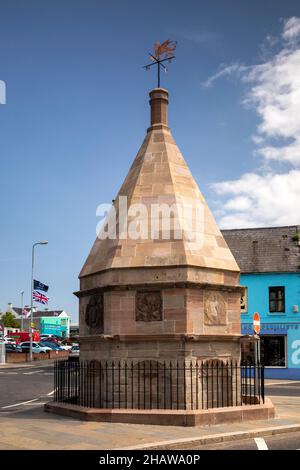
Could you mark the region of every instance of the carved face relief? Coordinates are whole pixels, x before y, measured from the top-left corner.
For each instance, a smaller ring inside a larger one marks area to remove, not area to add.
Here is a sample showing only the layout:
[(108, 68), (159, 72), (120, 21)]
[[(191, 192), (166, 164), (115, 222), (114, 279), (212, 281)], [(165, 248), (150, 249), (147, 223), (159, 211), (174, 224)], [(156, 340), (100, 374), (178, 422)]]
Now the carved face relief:
[(206, 291), (204, 297), (204, 323), (207, 325), (226, 325), (227, 321), (226, 314), (226, 303), (223, 295), (221, 292), (213, 291)]
[(153, 291), (149, 292), (137, 292), (136, 297), (136, 321), (142, 321), (146, 322), (155, 321), (162, 321), (162, 297), (160, 291)]
[(103, 294), (94, 294), (90, 299), (86, 308), (85, 315), (85, 321), (88, 327), (89, 327), (90, 333), (95, 334), (99, 334), (103, 333), (104, 325), (104, 303)]

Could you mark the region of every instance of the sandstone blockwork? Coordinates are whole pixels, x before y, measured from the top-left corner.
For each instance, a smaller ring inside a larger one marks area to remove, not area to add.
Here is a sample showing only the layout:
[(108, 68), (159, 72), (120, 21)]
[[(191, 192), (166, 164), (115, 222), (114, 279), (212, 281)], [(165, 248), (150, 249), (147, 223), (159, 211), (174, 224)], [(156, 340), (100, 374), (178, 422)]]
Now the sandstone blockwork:
[(104, 329), (104, 301), (103, 294), (94, 294), (90, 299), (86, 307), (85, 314), (85, 322), (89, 329), (90, 334), (99, 334), (103, 333)]
[(226, 325), (227, 323), (226, 312), (227, 308), (223, 293), (216, 291), (205, 291), (204, 300), (204, 323), (207, 325)]
[(146, 292), (137, 291), (136, 296), (136, 308), (135, 315), (136, 321), (142, 322), (161, 321), (163, 320), (162, 295), (160, 291), (156, 291)]

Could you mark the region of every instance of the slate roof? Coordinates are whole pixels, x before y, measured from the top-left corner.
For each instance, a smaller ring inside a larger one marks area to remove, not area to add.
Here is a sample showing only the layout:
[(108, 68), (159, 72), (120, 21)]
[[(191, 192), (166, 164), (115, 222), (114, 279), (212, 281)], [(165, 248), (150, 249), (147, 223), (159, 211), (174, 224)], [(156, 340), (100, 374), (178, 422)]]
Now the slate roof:
[[(63, 310), (47, 310), (42, 311), (38, 311), (34, 312), (33, 313), (34, 318), (47, 317), (55, 317), (60, 315), (63, 311)], [(21, 315), (22, 309), (17, 307), (13, 307), (13, 311), (19, 315)], [(28, 314), (30, 312), (30, 308), (25, 308)]]
[(300, 226), (294, 226), (259, 228), (242, 229), (222, 230), (222, 233), (240, 268), (242, 273), (288, 272), (300, 272), (300, 242), (294, 239), (295, 235), (300, 233)]
[[(14, 307), (13, 306), (13, 311), (18, 315), (20, 316), (22, 313), (22, 308)], [(30, 312), (30, 308), (24, 308), (24, 311), (25, 309), (28, 314)]]
[(49, 310), (45, 311), (39, 311), (33, 312), (33, 316), (34, 318), (47, 317), (56, 317), (60, 315), (63, 311), (64, 310), (54, 310), (52, 311)]

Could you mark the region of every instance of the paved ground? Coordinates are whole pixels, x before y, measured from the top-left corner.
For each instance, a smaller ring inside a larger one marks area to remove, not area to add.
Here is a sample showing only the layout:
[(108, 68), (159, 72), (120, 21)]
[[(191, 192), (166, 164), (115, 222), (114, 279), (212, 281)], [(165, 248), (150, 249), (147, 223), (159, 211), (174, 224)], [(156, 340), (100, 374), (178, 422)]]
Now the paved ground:
[[(236, 449), (241, 448), (258, 449), (253, 437), (259, 432), (269, 448), (300, 448), (299, 432), (290, 432), (275, 436), (270, 436), (270, 429), (276, 427), (281, 431), (289, 425), (300, 431), (300, 383), (281, 381), (268, 381), (267, 392), (276, 406), (278, 417), (274, 420), (191, 428), (102, 423), (83, 422), (68, 418), (45, 413), (43, 409), (43, 403), (51, 398), (53, 387), (52, 365), (43, 364), (32, 367), (0, 368), (0, 449), (120, 449), (142, 447), (147, 448), (151, 447), (156, 448), (193, 449)], [(199, 445), (200, 440), (209, 438), (214, 440), (215, 444), (210, 441), (209, 447)], [(237, 439), (233, 442), (219, 442), (223, 439)], [(251, 439), (241, 440), (246, 434), (249, 438), (249, 431)]]

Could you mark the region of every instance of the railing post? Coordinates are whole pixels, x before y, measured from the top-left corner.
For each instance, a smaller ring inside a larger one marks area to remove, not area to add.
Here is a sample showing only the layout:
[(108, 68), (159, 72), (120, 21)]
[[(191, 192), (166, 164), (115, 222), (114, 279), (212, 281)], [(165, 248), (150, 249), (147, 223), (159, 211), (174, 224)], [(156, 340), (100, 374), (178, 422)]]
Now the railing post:
[(125, 393), (124, 397), (125, 403), (124, 402), (124, 407), (127, 408), (127, 363), (126, 361), (124, 366), (125, 380), (125, 388), (124, 393)]
[(170, 375), (170, 409), (173, 409), (173, 388), (172, 377), (173, 373), (172, 366), (172, 361), (170, 361), (170, 371), (169, 369)]
[(192, 411), (194, 409), (193, 398), (193, 364), (191, 359), (190, 364), (190, 379), (191, 383), (190, 384), (191, 400), (191, 407)]
[(208, 373), (209, 375), (208, 360), (206, 363), (206, 395), (207, 393), (206, 400), (206, 405), (207, 405), (206, 407), (208, 410), (209, 406), (209, 386)]
[(157, 359), (156, 364), (156, 372), (157, 388), (157, 392), (156, 390), (157, 398), (157, 409), (159, 409), (159, 362)]
[(237, 360), (235, 362), (235, 377), (236, 391), (235, 389), (236, 395), (236, 406), (238, 406), (238, 375)]
[(144, 360), (143, 365), (143, 409), (146, 409), (146, 392), (145, 388), (146, 374), (146, 363)]
[(54, 364), (54, 400), (56, 403), (57, 399), (57, 388), (56, 373), (56, 364), (57, 366), (56, 362), (57, 362), (55, 359)]
[(102, 363), (100, 360), (99, 365), (99, 396), (98, 405), (101, 409), (103, 407), (102, 400)]
[(164, 409), (166, 409), (166, 365), (164, 360), (163, 367), (163, 375), (164, 391)]
[(264, 367), (265, 366), (261, 365), (261, 392), (263, 404), (265, 401), (265, 393), (264, 384), (265, 386), (264, 381)]
[(131, 406), (133, 410), (134, 406), (134, 378), (133, 374), (134, 370), (133, 365), (133, 361), (131, 361)]
[(152, 362), (150, 359), (149, 369), (150, 369), (149, 371), (150, 375), (149, 379), (150, 385), (149, 383), (150, 387), (150, 409), (152, 409)]
[(199, 396), (198, 398), (199, 392), (199, 372), (198, 367), (199, 369), (198, 362), (198, 358), (196, 361), (196, 408), (198, 411), (199, 407)]
[(216, 373), (217, 389), (217, 407), (219, 407), (219, 362), (217, 359), (216, 368)]
[(140, 362), (138, 362), (137, 366), (138, 364), (138, 409), (140, 409)]
[(211, 370), (211, 406), (213, 409), (214, 399), (214, 361), (212, 360), (210, 364)]
[(121, 366), (120, 361), (119, 359), (118, 366), (118, 394), (119, 406), (119, 410), (121, 407)]
[(204, 374), (203, 361), (201, 361), (201, 395), (202, 393), (201, 398), (201, 408), (204, 409)]
[(107, 409), (108, 405), (108, 363), (106, 360), (105, 365), (105, 380), (106, 384), (104, 385), (106, 385), (105, 396), (105, 406)]

